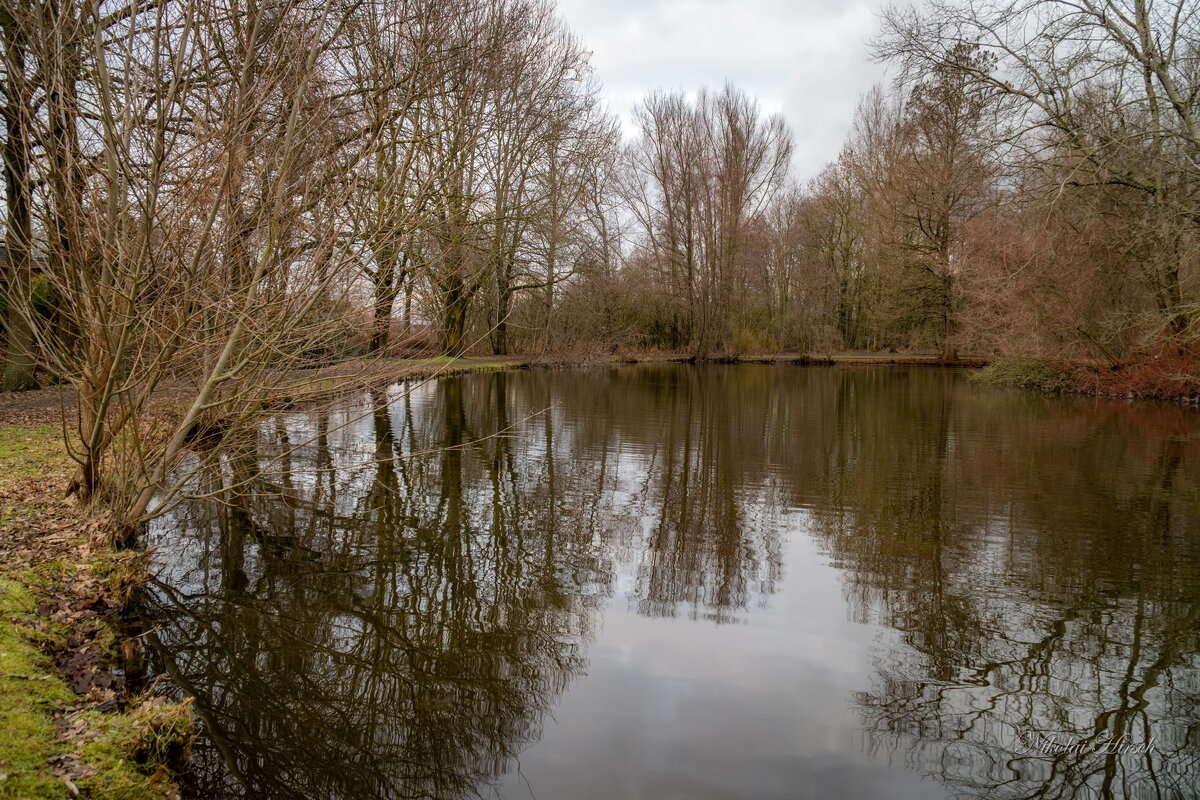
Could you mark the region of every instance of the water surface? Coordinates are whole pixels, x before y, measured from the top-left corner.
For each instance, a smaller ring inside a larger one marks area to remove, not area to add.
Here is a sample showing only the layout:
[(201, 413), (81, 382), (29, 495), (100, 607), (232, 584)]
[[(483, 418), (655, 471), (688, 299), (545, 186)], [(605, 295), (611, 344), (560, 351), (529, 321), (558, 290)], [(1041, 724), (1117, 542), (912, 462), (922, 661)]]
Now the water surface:
[(1200, 420), (1194, 411), (1155, 404), (1044, 396), (972, 385), (958, 372), (931, 369), (657, 365), (556, 372), (505, 372), (457, 377), (350, 399), (330, 412), (283, 415), (193, 483), (198, 496), (152, 527), (156, 578), (149, 598), (160, 667), (191, 696), (209, 735), (194, 759), (198, 794), (213, 798), (721, 798), (1186, 798), (1200, 795)]

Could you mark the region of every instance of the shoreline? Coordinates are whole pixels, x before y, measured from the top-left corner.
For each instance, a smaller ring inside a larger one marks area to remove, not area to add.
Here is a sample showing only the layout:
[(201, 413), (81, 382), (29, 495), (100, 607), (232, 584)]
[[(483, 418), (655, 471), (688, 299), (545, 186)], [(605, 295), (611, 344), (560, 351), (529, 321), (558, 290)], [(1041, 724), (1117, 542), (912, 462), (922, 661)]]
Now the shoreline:
[(975, 369), (986, 366), (988, 362), (980, 358), (966, 357), (950, 360), (934, 354), (874, 353), (842, 353), (820, 354), (782, 353), (726, 356), (699, 357), (693, 355), (653, 354), (611, 358), (612, 364), (650, 363), (759, 364), (810, 366), (926, 366), (952, 368)]
[[(283, 377), (271, 403), (283, 407), (301, 406), (328, 399), (331, 392), (341, 396), (347, 391), (377, 388), (395, 383), (506, 369), (562, 369), (659, 363), (796, 365), (801, 366), (880, 366), (933, 367), (975, 371), (971, 379), (991, 385), (1016, 387), (1045, 393), (1162, 401), (1191, 406), (1200, 404), (1200, 356), (1146, 360), (1114, 368), (1086, 361), (1028, 358), (1019, 359), (964, 356), (949, 361), (934, 353), (878, 353), (860, 352), (752, 354), (702, 357), (686, 353), (632, 352), (594, 358), (570, 356), (532, 355), (388, 358), (360, 357), (325, 367), (299, 370)], [(60, 386), (15, 392), (0, 392), (0, 426), (18, 425), (61, 424), (64, 413), (69, 414), (75, 406), (71, 391)], [(159, 399), (168, 406), (181, 389), (163, 389)]]
[[(976, 369), (988, 365), (984, 359), (966, 357), (949, 362), (934, 354), (905, 354), (842, 353), (820, 354), (787, 353), (700, 357), (691, 354), (648, 352), (610, 355), (598, 358), (544, 355), (533, 355), (391, 358), (355, 358), (326, 367), (299, 370), (287, 375), (275, 393), (275, 401), (284, 405), (301, 405), (327, 398), (331, 390), (340, 394), (347, 390), (372, 388), (405, 381), (434, 379), (454, 375), (508, 369), (563, 369), (645, 363), (780, 364), (819, 366), (931, 366), (951, 368)], [(70, 390), (63, 386), (13, 392), (0, 392), (0, 425), (60, 424), (64, 413), (73, 410), (74, 399)], [(165, 389), (157, 396), (160, 402), (169, 403), (180, 389)]]

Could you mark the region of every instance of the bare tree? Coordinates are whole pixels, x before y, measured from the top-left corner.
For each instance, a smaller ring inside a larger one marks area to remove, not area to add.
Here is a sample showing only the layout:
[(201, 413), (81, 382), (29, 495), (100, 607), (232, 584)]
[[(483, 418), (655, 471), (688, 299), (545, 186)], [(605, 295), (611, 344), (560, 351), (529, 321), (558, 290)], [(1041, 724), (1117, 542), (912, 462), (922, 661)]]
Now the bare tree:
[[(1200, 82), (1195, 67), (1200, 30), (1200, 10), (1191, 0), (1101, 0), (1018, 2), (1007, 0), (937, 0), (920, 11), (895, 8), (885, 13), (883, 34), (876, 45), (879, 56), (897, 61), (908, 73), (927, 73), (952, 66), (963, 43), (982, 49), (991, 59), (965, 68), (972, 79), (1006, 100), (1008, 125), (1001, 135), (1047, 157), (1044, 162), (1061, 167), (1059, 185), (1089, 183), (1129, 189), (1144, 196), (1143, 239), (1153, 242), (1145, 264), (1159, 314), (1169, 332), (1182, 335), (1190, 324), (1180, 271), (1200, 220), (1200, 121), (1196, 103)], [(1062, 164), (1054, 155), (1068, 151), (1079, 156), (1074, 164)]]
[(344, 63), (346, 96), (351, 100), (372, 153), (362, 166), (370, 178), (358, 182), (359, 196), (346, 207), (349, 234), (363, 246), (362, 269), (371, 287), (371, 321), (367, 352), (379, 352), (387, 348), (395, 303), (402, 289), (410, 294), (423, 260), (419, 230), (432, 209), (431, 170), (422, 169), (419, 145), (428, 128), (428, 109), (443, 62), (451, 16), (459, 12), (458, 4), (413, 0), (396, 4), (364, 3), (357, 9), (347, 29), (350, 41), (340, 59)]
[(970, 45), (960, 44), (924, 78), (912, 85), (896, 134), (897, 148), (881, 195), (897, 224), (897, 248), (902, 260), (897, 266), (895, 287), (902, 295), (897, 304), (904, 325), (915, 327), (933, 321), (945, 360), (957, 357), (956, 332), (960, 303), (960, 282), (966, 224), (984, 209), (991, 199), (991, 182), (995, 173), (993, 131), (988, 115), (992, 104), (992, 88), (978, 81), (976, 75), (987, 74), (994, 59)]
[[(41, 147), (31, 167), (36, 191), (32, 206), (43, 277), (51, 287), (70, 337), (34, 325), (45, 367), (76, 388), (80, 413), (69, 446), (81, 469), (75, 487), (84, 497), (104, 500), (127, 525), (165, 508), (186, 483), (179, 469), (188, 442), (205, 428), (251, 426), (287, 368), (308, 364), (307, 354), (327, 343), (335, 328), (322, 304), (348, 291), (347, 255), (337, 249), (337, 209), (351, 193), (356, 164), (373, 151), (370, 131), (347, 148), (346, 115), (332, 89), (330, 52), (345, 30), (346, 16), (334, 2), (194, 2), (119, 7), (62, 3), (18, 17), (38, 81), (21, 120)], [(169, 386), (174, 402), (151, 407), (151, 399)]]
[(737, 322), (730, 309), (746, 308), (751, 233), (785, 182), (792, 146), (790, 133), (779, 116), (762, 118), (754, 101), (729, 84), (718, 94), (702, 89), (693, 105), (681, 94), (652, 94), (637, 111), (643, 139), (631, 149), (632, 174), (627, 195), (645, 233), (649, 255), (665, 279), (682, 315), (673, 325), (677, 344), (687, 344), (700, 356), (720, 351), (731, 345), (731, 326)]
[(469, 343), (465, 340), (469, 311), (492, 266), (489, 256), (491, 240), (488, 224), (497, 215), (494, 184), (490, 184), (484, 167), (498, 127), (497, 98), (506, 84), (503, 66), (506, 49), (520, 38), (528, 21), (526, 6), (502, 0), (486, 0), (469, 4), (451, 20), (444, 70), (440, 70), (428, 107), (428, 133), (420, 142), (421, 169), (429, 171), (434, 198), (432, 212), (423, 232), (428, 254), (426, 275), (431, 286), (445, 353), (458, 356)]

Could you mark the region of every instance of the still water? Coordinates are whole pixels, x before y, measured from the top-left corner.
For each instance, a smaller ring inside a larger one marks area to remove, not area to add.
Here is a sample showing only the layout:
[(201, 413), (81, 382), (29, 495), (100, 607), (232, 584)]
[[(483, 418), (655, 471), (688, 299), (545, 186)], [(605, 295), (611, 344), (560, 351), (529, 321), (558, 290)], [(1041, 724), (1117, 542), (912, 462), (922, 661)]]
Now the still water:
[(1192, 798), (1200, 792), (1200, 414), (1148, 403), (1053, 397), (973, 385), (959, 372), (932, 369), (644, 365), (579, 371), (481, 373), (410, 386), (364, 396), (325, 412), (283, 415), (193, 484), (196, 495), (149, 532), (157, 578), (148, 597), (158, 663), (194, 701), (208, 736), (194, 757), (196, 793), (206, 798), (498, 798), (683, 800), (693, 798)]

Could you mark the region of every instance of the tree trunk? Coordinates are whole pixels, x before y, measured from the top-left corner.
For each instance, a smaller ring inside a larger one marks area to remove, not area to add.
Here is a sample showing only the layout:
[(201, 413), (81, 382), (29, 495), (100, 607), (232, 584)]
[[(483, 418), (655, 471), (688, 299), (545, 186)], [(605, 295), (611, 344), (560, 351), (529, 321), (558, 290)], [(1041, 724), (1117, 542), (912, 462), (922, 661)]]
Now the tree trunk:
[(499, 294), (497, 302), (497, 319), (493, 339), (493, 355), (508, 355), (509, 348), (507, 318), (510, 312), (512, 292), (504, 288)]
[(16, 22), (6, 10), (0, 20), (7, 55), (8, 80), (4, 87), (4, 120), (6, 132), (3, 149), (7, 220), (5, 243), (5, 273), (0, 291), (7, 302), (5, 326), (6, 356), (0, 390), (16, 390), (31, 388), (35, 385), (31, 290), (32, 286), (30, 199), (29, 173), (30, 165), (30, 146), (24, 118), (28, 110), (28, 94), (24, 87), (25, 44)]
[(466, 307), (470, 299), (469, 295), (460, 284), (445, 290), (443, 304), (443, 355), (456, 356), (461, 355), (465, 330), (466, 314)]
[(946, 274), (943, 278), (942, 314), (943, 318), (943, 342), (941, 360), (947, 362), (957, 361), (958, 355), (955, 340), (955, 320), (953, 302), (953, 278), (952, 274)]
[(1177, 248), (1171, 253), (1164, 274), (1165, 285), (1167, 325), (1170, 332), (1175, 338), (1181, 338), (1188, 332), (1189, 324), (1189, 318), (1183, 309), (1183, 295), (1180, 283), (1180, 261), (1182, 260)]
[(380, 274), (375, 277), (375, 296), (370, 336), (367, 346), (367, 353), (372, 354), (381, 352), (387, 348), (389, 341), (393, 307), (399, 292), (399, 282), (394, 279), (394, 270), (389, 270), (387, 279), (383, 277), (383, 270), (380, 266)]

